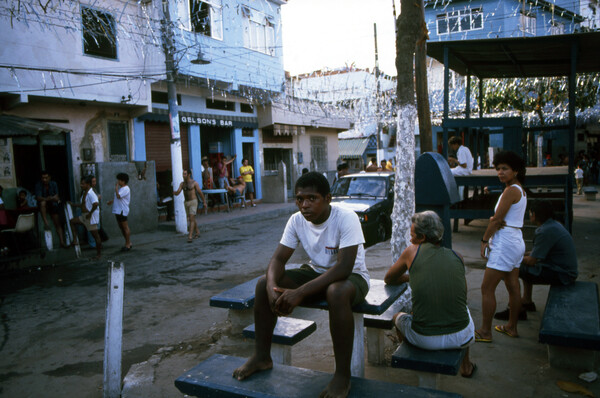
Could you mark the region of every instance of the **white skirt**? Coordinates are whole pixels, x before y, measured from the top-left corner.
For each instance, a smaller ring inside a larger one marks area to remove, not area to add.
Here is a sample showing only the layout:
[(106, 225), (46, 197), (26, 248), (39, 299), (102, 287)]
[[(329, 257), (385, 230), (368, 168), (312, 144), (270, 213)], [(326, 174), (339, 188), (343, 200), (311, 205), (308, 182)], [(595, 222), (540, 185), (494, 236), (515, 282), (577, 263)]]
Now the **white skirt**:
[(509, 227), (504, 227), (496, 232), (490, 241), (490, 251), (486, 267), (505, 272), (510, 272), (515, 268), (519, 268), (525, 252), (525, 244), (522, 235), (521, 229)]

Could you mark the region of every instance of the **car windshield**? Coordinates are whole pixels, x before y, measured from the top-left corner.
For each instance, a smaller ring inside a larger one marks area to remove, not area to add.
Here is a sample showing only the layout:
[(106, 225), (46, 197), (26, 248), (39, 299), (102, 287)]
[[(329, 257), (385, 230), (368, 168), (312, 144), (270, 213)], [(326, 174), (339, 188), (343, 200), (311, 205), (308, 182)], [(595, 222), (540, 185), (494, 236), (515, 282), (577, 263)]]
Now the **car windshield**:
[(337, 180), (332, 191), (332, 196), (355, 196), (378, 197), (384, 197), (386, 192), (386, 182), (384, 178), (370, 177), (348, 177)]

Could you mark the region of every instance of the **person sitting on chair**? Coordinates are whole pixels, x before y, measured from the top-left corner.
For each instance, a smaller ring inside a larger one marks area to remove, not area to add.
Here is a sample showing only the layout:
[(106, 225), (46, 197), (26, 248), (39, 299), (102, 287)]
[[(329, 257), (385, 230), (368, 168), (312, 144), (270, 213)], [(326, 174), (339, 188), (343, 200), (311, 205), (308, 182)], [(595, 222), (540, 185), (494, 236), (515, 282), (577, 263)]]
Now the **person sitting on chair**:
[(246, 184), (243, 178), (243, 176), (240, 176), (235, 180), (231, 178), (229, 180), (229, 184), (226, 188), (229, 194), (232, 195), (241, 195), (246, 187)]
[(45, 230), (50, 230), (47, 214), (49, 214), (51, 219), (54, 224), (56, 231), (60, 241), (60, 246), (64, 248), (67, 247), (64, 240), (63, 229), (59, 214), (60, 214), (60, 198), (57, 183), (51, 180), (50, 174), (44, 170), (40, 172), (41, 180), (35, 184), (35, 195), (43, 222)]

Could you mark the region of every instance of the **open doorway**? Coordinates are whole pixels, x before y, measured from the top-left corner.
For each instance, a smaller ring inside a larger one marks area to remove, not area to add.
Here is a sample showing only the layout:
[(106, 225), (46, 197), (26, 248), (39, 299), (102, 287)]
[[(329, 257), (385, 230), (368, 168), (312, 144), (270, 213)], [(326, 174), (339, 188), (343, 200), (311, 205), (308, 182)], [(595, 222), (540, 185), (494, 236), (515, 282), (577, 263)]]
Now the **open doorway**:
[(278, 170), (279, 164), (283, 161), (286, 167), (286, 176), (288, 196), (289, 197), (293, 196), (292, 187), (292, 149), (268, 148), (264, 148), (264, 160), (265, 170)]

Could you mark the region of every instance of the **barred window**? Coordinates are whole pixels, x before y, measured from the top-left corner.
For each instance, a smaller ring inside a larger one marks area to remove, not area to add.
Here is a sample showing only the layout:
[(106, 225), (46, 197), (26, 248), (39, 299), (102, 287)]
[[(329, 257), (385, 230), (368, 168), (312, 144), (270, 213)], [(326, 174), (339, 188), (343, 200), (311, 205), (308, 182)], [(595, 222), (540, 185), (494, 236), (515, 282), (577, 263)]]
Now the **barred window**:
[(447, 13), (439, 14), (436, 17), (438, 35), (447, 34), (453, 32), (464, 32), (466, 31), (483, 29), (483, 16), (481, 8), (476, 8), (474, 9), (470, 9), (458, 11), (452, 11)]
[(318, 136), (310, 136), (311, 152), (311, 157), (312, 161), (316, 162), (318, 172), (319, 171), (327, 171), (328, 167), (327, 150), (327, 138)]
[(97, 56), (106, 58), (117, 59), (117, 40), (115, 20), (113, 16), (107, 13), (94, 9), (82, 6), (81, 11), (84, 54)]

